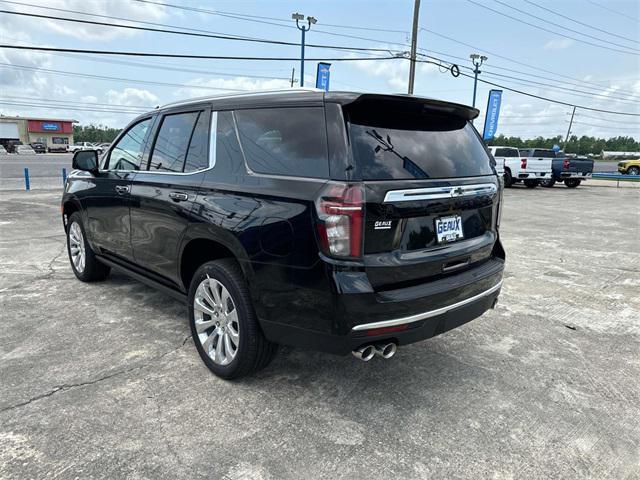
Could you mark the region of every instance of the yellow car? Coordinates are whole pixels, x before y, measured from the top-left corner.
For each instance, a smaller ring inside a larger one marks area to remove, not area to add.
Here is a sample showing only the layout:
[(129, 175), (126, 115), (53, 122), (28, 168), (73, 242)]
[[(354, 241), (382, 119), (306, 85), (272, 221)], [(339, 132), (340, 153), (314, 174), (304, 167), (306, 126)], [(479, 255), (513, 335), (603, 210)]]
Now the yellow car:
[(640, 159), (622, 161), (618, 163), (618, 172), (623, 174), (636, 175), (640, 175)]

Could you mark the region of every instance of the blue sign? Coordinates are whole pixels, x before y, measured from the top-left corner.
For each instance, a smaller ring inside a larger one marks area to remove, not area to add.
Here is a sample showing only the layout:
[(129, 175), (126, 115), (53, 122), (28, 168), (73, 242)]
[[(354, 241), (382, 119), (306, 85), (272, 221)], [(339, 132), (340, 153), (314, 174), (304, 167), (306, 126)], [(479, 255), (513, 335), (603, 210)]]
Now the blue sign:
[(502, 90), (490, 90), (485, 118), (485, 121), (483, 135), (483, 140), (492, 140), (497, 132), (498, 122), (501, 100)]
[(316, 88), (322, 89), (329, 92), (330, 70), (330, 63), (326, 63), (320, 62), (317, 66)]
[(562, 149), (561, 148), (559, 145), (555, 144), (554, 144), (552, 148), (552, 149), (554, 152), (558, 152)]
[(57, 123), (42, 123), (42, 129), (45, 130), (56, 131), (60, 130), (60, 125)]

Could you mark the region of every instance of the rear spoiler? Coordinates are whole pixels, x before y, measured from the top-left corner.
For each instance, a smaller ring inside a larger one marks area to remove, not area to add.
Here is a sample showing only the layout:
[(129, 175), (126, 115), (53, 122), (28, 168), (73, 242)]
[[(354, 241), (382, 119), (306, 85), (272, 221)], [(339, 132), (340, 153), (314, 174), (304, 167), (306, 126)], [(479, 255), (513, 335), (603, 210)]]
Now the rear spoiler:
[(328, 92), (325, 96), (325, 101), (334, 103), (338, 103), (344, 106), (355, 106), (371, 102), (384, 104), (405, 103), (408, 108), (415, 108), (422, 104), (422, 109), (443, 113), (448, 113), (467, 120), (471, 120), (477, 118), (479, 114), (479, 110), (469, 106), (461, 104), (422, 97), (398, 94), (394, 95), (386, 94), (376, 94), (345, 92)]

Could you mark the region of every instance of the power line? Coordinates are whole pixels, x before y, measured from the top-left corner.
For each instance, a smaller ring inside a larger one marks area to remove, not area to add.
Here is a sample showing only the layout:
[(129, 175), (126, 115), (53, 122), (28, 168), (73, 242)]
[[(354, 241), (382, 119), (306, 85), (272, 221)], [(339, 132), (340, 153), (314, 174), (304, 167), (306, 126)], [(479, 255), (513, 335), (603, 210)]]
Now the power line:
[(49, 69), (44, 68), (21, 65), (4, 63), (0, 63), (0, 67), (40, 71), (47, 73), (66, 76), (90, 78), (102, 80), (152, 85), (158, 86), (179, 87), (207, 90), (222, 91), (239, 92), (244, 90), (240, 89), (206, 86), (201, 86), (185, 84), (180, 84), (165, 82), (150, 81), (98, 75)]
[[(535, 65), (531, 65), (526, 63), (500, 54), (494, 51), (492, 51), (462, 41), (457, 39), (421, 26), (421, 30), (432, 34), (450, 41), (467, 47), (508, 61), (525, 67), (531, 69), (548, 73), (557, 77), (569, 79), (573, 81), (593, 85), (600, 88), (603, 88), (603, 86), (594, 82), (579, 79), (565, 75), (556, 71), (545, 69)], [(534, 75), (520, 71), (519, 73), (524, 73), (528, 75)]]
[(593, 127), (605, 129), (622, 130), (632, 130), (640, 134), (640, 126), (635, 128), (626, 127), (609, 126), (611, 127), (604, 125), (598, 125), (589, 123), (574, 121), (574, 125), (580, 125)]
[(605, 6), (595, 1), (591, 0), (586, 0), (590, 3), (603, 9), (615, 14), (623, 17), (628, 20), (632, 21), (635, 23), (639, 22), (637, 18), (630, 18), (630, 16), (626, 13), (620, 12), (618, 11)]
[[(586, 118), (605, 122), (610, 123), (629, 125), (629, 121), (610, 120), (610, 119), (582, 114), (576, 114), (577, 119), (578, 118)], [(640, 122), (637, 127), (640, 128)]]
[(66, 99), (37, 97), (29, 96), (20, 96), (4, 95), (4, 94), (0, 97), (3, 99), (17, 100), (38, 101), (57, 103), (84, 105), (105, 107), (112, 108), (121, 108), (129, 110), (137, 109), (147, 111), (155, 107), (148, 106), (119, 104), (101, 103), (82, 101), (75, 101)]
[[(232, 12), (217, 11), (194, 7), (188, 7), (170, 4), (147, 0), (135, 0), (141, 3), (145, 3), (192, 11), (200, 13), (208, 13), (214, 15), (234, 17), (246, 17), (256, 19), (266, 19), (281, 22), (292, 23), (290, 19), (285, 19)], [(405, 30), (398, 30), (375, 27), (361, 27), (348, 25), (344, 25), (323, 23), (324, 26), (339, 28), (362, 30), (407, 34), (409, 32)], [(281, 25), (285, 27), (289, 25)]]
[(129, 111), (112, 109), (88, 108), (90, 107), (85, 108), (76, 106), (53, 105), (21, 102), (17, 102), (0, 100), (0, 105), (41, 108), (49, 109), (62, 110), (60, 109), (88, 112), (110, 113), (131, 114), (139, 115), (141, 111)]
[[(530, 93), (492, 82), (478, 78), (478, 81), (483, 83), (501, 88), (516, 93), (546, 101), (553, 103), (579, 108), (585, 110), (629, 116), (640, 116), (640, 113), (624, 112), (620, 112), (583, 106), (557, 100)], [(464, 76), (468, 78), (473, 78), (473, 76), (460, 71), (460, 75)], [(429, 63), (429, 62), (417, 60), (420, 62), (424, 62)]]
[(602, 45), (567, 35), (561, 33), (526, 21), (510, 15), (477, 2), (474, 0), (465, 0), (468, 2), (482, 8), (493, 12), (497, 14), (516, 21), (520, 23), (523, 23), (537, 29), (545, 31), (553, 34), (559, 36), (570, 39), (606, 50), (633, 55), (640, 55), (640, 52), (635, 52), (613, 48)]
[[(299, 43), (285, 41), (254, 38), (229, 35), (214, 33), (200, 33), (138, 26), (118, 24), (79, 19), (59, 17), (55, 16), (5, 10), (0, 10), (0, 13), (6, 14), (68, 22), (110, 27), (141, 31), (197, 37), (236, 41), (250, 42), (286, 46), (299, 46)], [(307, 44), (308, 47), (363, 52), (375, 52), (390, 53), (388, 49), (370, 48), (327, 45)], [(176, 26), (165, 25), (171, 28), (181, 28)], [(124, 19), (127, 21), (136, 21), (134, 20)]]
[[(131, 56), (150, 57), (173, 58), (205, 59), (224, 60), (274, 61), (299, 61), (299, 58), (283, 57), (254, 57), (230, 56), (183, 54), (155, 53), (147, 52), (117, 51), (75, 49), (69, 48), (49, 47), (27, 46), (0, 44), (0, 48), (6, 48), (22, 50), (29, 50), (55, 52), (61, 52), (104, 55), (116, 55)], [(400, 56), (391, 56), (387, 57), (351, 57), (329, 58), (306, 58), (307, 61), (375, 61), (405, 58)]]
[(536, 85), (543, 86), (549, 89), (562, 91), (566, 94), (580, 97), (593, 99), (595, 97), (602, 97), (600, 98), (595, 98), (600, 100), (613, 98), (620, 102), (629, 103), (640, 105), (640, 101), (615, 96), (615, 97), (605, 94), (598, 94), (581, 90), (558, 86), (542, 82), (535, 81), (507, 75), (495, 73), (485, 72), (485, 75), (492, 77), (506, 78), (516, 81), (514, 82), (525, 86)]
[[(544, 22), (546, 23), (571, 32), (606, 43), (627, 49), (633, 50), (638, 52), (638, 49), (630, 47), (626, 45), (615, 43), (609, 40), (598, 37), (572, 29), (566, 26), (556, 23), (552, 21), (535, 15), (528, 12), (512, 6), (500, 0), (493, 0), (497, 3), (520, 13)], [(575, 39), (574, 40), (583, 41), (585, 40)]]
[(550, 9), (541, 5), (530, 0), (522, 0), (539, 8), (562, 18), (564, 18), (575, 23), (607, 34), (613, 36), (635, 43), (639, 41), (636, 39), (632, 39), (600, 28), (596, 26), (579, 21), (561, 13)]

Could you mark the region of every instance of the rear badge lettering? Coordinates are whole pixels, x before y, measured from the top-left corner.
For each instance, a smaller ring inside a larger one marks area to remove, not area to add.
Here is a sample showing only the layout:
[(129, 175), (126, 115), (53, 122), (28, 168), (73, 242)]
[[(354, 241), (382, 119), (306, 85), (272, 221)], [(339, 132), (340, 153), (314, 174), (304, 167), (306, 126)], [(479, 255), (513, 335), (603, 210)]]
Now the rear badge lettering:
[(392, 221), (376, 221), (374, 225), (374, 229), (377, 230), (382, 230), (391, 229), (391, 227)]

